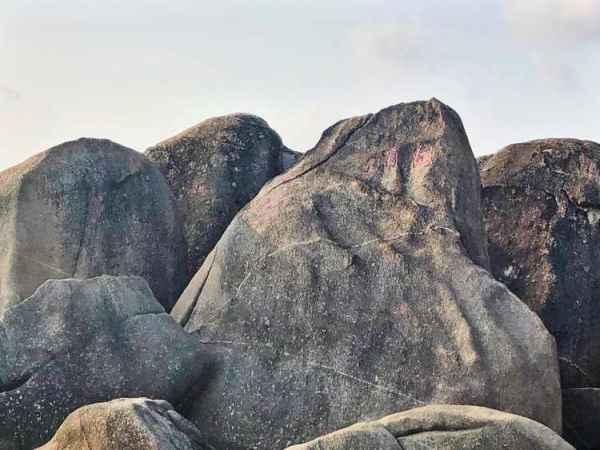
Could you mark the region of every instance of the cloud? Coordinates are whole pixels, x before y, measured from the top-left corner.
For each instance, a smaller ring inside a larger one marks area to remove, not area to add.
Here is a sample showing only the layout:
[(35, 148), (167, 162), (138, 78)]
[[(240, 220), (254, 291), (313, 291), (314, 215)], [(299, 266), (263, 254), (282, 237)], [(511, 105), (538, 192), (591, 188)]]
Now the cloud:
[[(440, 38), (417, 21), (408, 21), (401, 23), (386, 23), (369, 26), (363, 26), (355, 28), (352, 33), (353, 48), (360, 61), (369, 61), (369, 64), (383, 64), (389, 68), (401, 70), (404, 75), (421, 75), (425, 72), (430, 72), (441, 65), (446, 63), (450, 60), (460, 59), (461, 48), (457, 45), (450, 47), (440, 45), (437, 41)], [(453, 41), (457, 39), (456, 35), (452, 37)]]
[(600, 0), (505, 0), (505, 11), (508, 22), (517, 36), (528, 39), (532, 38), (551, 45), (560, 45), (567, 46), (585, 41), (600, 40)]
[(16, 101), (20, 100), (21, 96), (21, 94), (17, 91), (7, 86), (1, 85), (0, 86), (0, 100), (4, 102), (9, 102)]
[(518, 45), (518, 51), (528, 56), (531, 68), (537, 80), (552, 82), (556, 88), (566, 91), (584, 90), (584, 85), (581, 62), (589, 59), (590, 53), (595, 54), (600, 44), (600, 0), (503, 0), (506, 20)]
[(401, 26), (389, 24), (374, 26), (366, 26), (360, 27), (354, 30), (354, 44), (357, 49), (369, 53), (374, 52), (375, 56), (387, 56), (391, 54), (395, 55), (399, 59), (414, 59), (418, 54), (420, 49), (423, 44), (421, 40), (422, 35), (417, 27), (413, 24), (404, 24)]

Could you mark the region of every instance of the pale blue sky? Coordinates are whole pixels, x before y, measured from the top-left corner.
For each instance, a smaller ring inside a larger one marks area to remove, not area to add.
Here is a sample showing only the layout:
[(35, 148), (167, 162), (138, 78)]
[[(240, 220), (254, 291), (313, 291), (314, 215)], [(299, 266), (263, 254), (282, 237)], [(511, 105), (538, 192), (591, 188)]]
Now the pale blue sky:
[(369, 0), (225, 0), (215, 1), (169, 0), (0, 0), (0, 170), (60, 142), (83, 136), (106, 137), (140, 151), (208, 117), (233, 112), (252, 112), (265, 118), (291, 148), (303, 151), (313, 146), (323, 129), (341, 118), (375, 111), (393, 103), (436, 97), (454, 107), (462, 117), (476, 154), (488, 153), (512, 142), (544, 137), (577, 137), (600, 141), (600, 0)]

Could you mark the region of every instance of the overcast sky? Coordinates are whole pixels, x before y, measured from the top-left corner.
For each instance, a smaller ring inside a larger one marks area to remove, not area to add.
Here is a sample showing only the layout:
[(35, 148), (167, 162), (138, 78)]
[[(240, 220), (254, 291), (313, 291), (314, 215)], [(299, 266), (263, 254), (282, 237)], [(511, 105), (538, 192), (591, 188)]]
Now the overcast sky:
[(576, 137), (600, 141), (600, 0), (210, 0), (0, 0), (0, 170), (61, 142), (83, 136), (106, 137), (140, 151), (208, 117), (234, 112), (250, 112), (264, 117), (292, 149), (305, 151), (314, 145), (323, 129), (341, 118), (376, 111), (393, 103), (438, 97), (460, 113), (476, 154), (490, 153), (509, 143), (544, 137)]

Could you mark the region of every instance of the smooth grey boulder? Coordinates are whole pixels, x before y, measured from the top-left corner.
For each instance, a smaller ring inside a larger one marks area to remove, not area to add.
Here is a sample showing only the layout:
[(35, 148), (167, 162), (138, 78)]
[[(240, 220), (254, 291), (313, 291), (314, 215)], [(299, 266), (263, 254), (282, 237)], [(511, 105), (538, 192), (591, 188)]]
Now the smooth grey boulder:
[(191, 387), (200, 383), (209, 363), (195, 337), (184, 332), (155, 299), (146, 281), (139, 277), (102, 277), (86, 280), (51, 280), (46, 282), (27, 300), (7, 310), (0, 324), (0, 450), (29, 450), (48, 441), (69, 413), (84, 405), (125, 397), (147, 397), (164, 399), (176, 404), (186, 395)]
[(432, 405), (388, 416), (376, 421), (360, 423), (319, 438), (307, 443), (289, 447), (288, 450), (459, 450), (575, 450), (552, 430), (532, 420), (519, 416), (477, 406), (439, 405)]
[(483, 211), (488, 233), (492, 272), (539, 315), (547, 328), (556, 337), (561, 370), (561, 381), (564, 388), (600, 386), (600, 260), (600, 145), (592, 142), (569, 139), (546, 139), (507, 146), (498, 153), (481, 160), (481, 173), (483, 188)]
[(119, 275), (139, 275), (146, 279), (158, 300), (166, 309), (170, 309), (185, 286), (185, 244), (173, 197), (162, 175), (143, 155), (107, 140), (81, 139), (60, 145), (33, 157), (21, 164), (0, 173), (0, 317), (5, 310), (29, 297), (45, 280), (64, 278), (88, 278), (104, 274)]
[(209, 119), (147, 150), (145, 155), (156, 163), (164, 175), (175, 196), (183, 221), (188, 248), (187, 269), (188, 281), (201, 265), (237, 212), (255, 196), (265, 183), (293, 164), (298, 157), (296, 153), (284, 147), (278, 134), (261, 118), (246, 114), (234, 114)]
[(561, 427), (560, 389), (554, 340), (534, 313), (484, 269), (488, 263), (480, 204), (480, 183), (477, 165), (458, 115), (436, 99), (387, 107), (379, 113), (341, 121), (325, 132), (319, 143), (286, 173), (270, 182), (234, 220), (172, 310), (172, 315), (220, 354), (219, 370), (203, 394), (188, 400), (186, 416), (215, 440), (216, 447), (271, 449), (310, 439), (352, 423), (432, 403), (479, 404), (533, 418), (559, 431)]
[(121, 399), (85, 406), (70, 414), (49, 443), (39, 448), (41, 450), (208, 450), (212, 447), (204, 446), (204, 439), (193, 425), (183, 417), (166, 401), (143, 398)]

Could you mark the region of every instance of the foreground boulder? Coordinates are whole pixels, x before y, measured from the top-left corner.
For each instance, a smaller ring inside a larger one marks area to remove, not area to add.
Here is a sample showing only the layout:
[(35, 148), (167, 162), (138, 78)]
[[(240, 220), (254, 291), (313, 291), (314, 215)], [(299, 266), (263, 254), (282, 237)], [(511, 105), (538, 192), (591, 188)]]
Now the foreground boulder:
[(183, 220), (188, 247), (188, 274), (191, 278), (214, 246), (236, 213), (254, 197), (265, 183), (294, 163), (298, 155), (284, 147), (278, 134), (261, 118), (245, 114), (236, 114), (209, 119), (147, 150), (146, 156), (156, 163), (166, 178), (176, 198)]
[(122, 399), (86, 406), (70, 414), (50, 442), (39, 449), (41, 450), (203, 450), (211, 448), (204, 445), (202, 437), (194, 426), (177, 412), (168, 402), (139, 398), (135, 399)]
[(548, 139), (512, 145), (481, 161), (484, 213), (488, 234), (492, 268), (494, 275), (503, 282), (538, 314), (557, 341), (563, 388), (600, 386), (600, 329), (597, 325), (600, 313), (600, 145), (591, 142), (562, 139)]
[(288, 450), (353, 450), (366, 449), (389, 450), (504, 450), (508, 449), (521, 450), (575, 450), (552, 430), (527, 418), (486, 408), (471, 406), (434, 405), (414, 409), (403, 413), (395, 414), (373, 422), (360, 423), (319, 438), (308, 443), (289, 447)]
[(564, 414), (563, 421), (564, 437), (570, 442), (579, 450), (596, 450), (600, 448), (600, 388), (574, 388), (563, 390), (563, 408)]
[(352, 423), (431, 403), (480, 404), (530, 417), (560, 431), (560, 394), (554, 342), (537, 316), (485, 270), (488, 263), (480, 204), (480, 183), (477, 166), (458, 114), (437, 100), (396, 105), (375, 114), (342, 121), (326, 131), (319, 143), (290, 170), (271, 182), (238, 214), (178, 302), (171, 314), (221, 354), (221, 370), (202, 395), (189, 401), (185, 415), (218, 440), (216, 447), (273, 449), (304, 441)]
[(60, 145), (33, 157), (19, 165), (0, 173), (0, 316), (9, 307), (29, 297), (45, 280), (63, 278), (87, 278), (104, 274), (119, 275), (139, 275), (147, 280), (160, 303), (170, 310), (185, 284), (184, 266), (185, 244), (177, 216), (174, 200), (162, 175), (143, 155), (107, 140), (81, 139)]
[(53, 280), (45, 283), (27, 300), (8, 310), (0, 324), (0, 449), (30, 449), (47, 442), (68, 414), (82, 406), (115, 398), (144, 396), (178, 402), (193, 384), (197, 385), (207, 364), (196, 339), (183, 331), (154, 298), (146, 282), (140, 277), (103, 277), (87, 280)]

